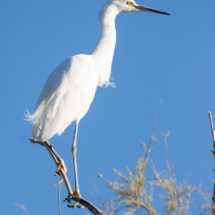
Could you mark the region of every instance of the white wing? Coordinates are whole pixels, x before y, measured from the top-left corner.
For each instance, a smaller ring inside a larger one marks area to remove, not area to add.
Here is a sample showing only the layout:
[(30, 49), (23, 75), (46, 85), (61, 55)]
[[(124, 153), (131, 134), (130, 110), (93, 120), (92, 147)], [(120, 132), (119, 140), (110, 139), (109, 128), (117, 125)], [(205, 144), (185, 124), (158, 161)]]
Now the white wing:
[(32, 136), (33, 134), (34, 139), (38, 139), (42, 141), (46, 141), (56, 134), (56, 133), (60, 135), (70, 124), (81, 119), (85, 115), (88, 110), (91, 103), (94, 97), (98, 82), (99, 77), (96, 65), (90, 56), (86, 55), (78, 55), (67, 59), (63, 62), (51, 73), (46, 82), (44, 86), (37, 102), (35, 114), (29, 115), (28, 118), (33, 121)]

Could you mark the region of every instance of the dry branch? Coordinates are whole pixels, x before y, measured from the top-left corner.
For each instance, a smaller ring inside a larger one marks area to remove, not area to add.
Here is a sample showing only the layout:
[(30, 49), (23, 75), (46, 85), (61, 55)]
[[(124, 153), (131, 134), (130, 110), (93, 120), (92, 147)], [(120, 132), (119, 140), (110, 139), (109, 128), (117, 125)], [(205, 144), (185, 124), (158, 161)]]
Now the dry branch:
[[(209, 119), (210, 121), (212, 136), (213, 142), (213, 146), (214, 150), (211, 149), (212, 154), (213, 153), (215, 159), (215, 129), (214, 129), (212, 117), (211, 112), (208, 112)], [(212, 211), (212, 215), (215, 215), (215, 182), (214, 184), (214, 188), (212, 198), (213, 204)]]
[[(100, 210), (90, 202), (80, 197), (74, 196), (71, 188), (70, 183), (67, 177), (67, 176), (61, 168), (60, 171), (60, 172), (64, 180), (64, 182), (66, 186), (68, 192), (68, 196), (67, 197), (64, 201), (64, 202), (67, 201), (70, 203), (70, 200), (72, 200), (76, 202), (78, 202), (85, 207), (95, 215), (105, 215), (105, 213)], [(54, 161), (57, 167), (59, 164), (59, 163), (57, 159), (50, 150), (46, 142), (36, 141), (32, 139), (30, 139), (31, 144), (32, 143), (36, 143), (46, 147), (46, 148), (50, 154)]]
[(58, 199), (58, 203), (59, 209), (58, 212), (59, 210), (59, 215), (62, 215), (61, 212), (60, 197), (60, 193), (62, 184), (62, 182), (59, 186)]
[(99, 192), (95, 184), (93, 182), (93, 185), (98, 196), (104, 207), (107, 214), (108, 215), (110, 215), (108, 211), (107, 207), (104, 201), (99, 193)]

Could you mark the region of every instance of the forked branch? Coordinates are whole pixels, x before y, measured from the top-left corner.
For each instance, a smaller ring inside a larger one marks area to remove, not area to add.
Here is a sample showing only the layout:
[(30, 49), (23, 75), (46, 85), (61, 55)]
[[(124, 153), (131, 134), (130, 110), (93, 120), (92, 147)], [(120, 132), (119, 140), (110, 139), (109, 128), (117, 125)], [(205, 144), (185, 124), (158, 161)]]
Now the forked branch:
[[(70, 183), (67, 177), (67, 176), (61, 168), (60, 171), (60, 172), (64, 180), (64, 182), (66, 186), (68, 192), (68, 196), (67, 197), (64, 201), (64, 202), (67, 201), (70, 203), (71, 200), (78, 202), (85, 207), (95, 215), (105, 215), (105, 213), (100, 210), (90, 202), (80, 197), (74, 196), (71, 188)], [(46, 142), (36, 141), (32, 139), (30, 139), (31, 144), (32, 143), (36, 143), (46, 147), (46, 148), (50, 154), (56, 165), (57, 167), (59, 164), (59, 163), (57, 159), (50, 150)]]

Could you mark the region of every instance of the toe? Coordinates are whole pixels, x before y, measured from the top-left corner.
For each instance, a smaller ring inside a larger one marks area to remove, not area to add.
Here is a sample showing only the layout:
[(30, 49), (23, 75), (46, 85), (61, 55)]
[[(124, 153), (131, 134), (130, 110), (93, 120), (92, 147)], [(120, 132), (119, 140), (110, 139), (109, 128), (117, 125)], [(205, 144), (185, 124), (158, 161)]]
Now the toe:
[(76, 206), (81, 209), (85, 208), (84, 207), (82, 204), (82, 206), (78, 206), (79, 202), (76, 202), (72, 205), (66, 205), (70, 208), (75, 208)]
[[(83, 205), (81, 206), (77, 206), (79, 204), (79, 202), (76, 202), (72, 205), (66, 205), (70, 208), (75, 208), (76, 206), (79, 208), (81, 208), (81, 209), (85, 207)], [(73, 193), (73, 196), (80, 197), (81, 197), (80, 191), (75, 190)], [(70, 203), (71, 197), (66, 199), (68, 200), (67, 201)]]
[(63, 181), (63, 177), (57, 182), (56, 186), (61, 184)]
[(68, 205), (69, 208), (75, 208), (79, 203), (80, 202), (75, 202), (75, 204), (73, 205)]

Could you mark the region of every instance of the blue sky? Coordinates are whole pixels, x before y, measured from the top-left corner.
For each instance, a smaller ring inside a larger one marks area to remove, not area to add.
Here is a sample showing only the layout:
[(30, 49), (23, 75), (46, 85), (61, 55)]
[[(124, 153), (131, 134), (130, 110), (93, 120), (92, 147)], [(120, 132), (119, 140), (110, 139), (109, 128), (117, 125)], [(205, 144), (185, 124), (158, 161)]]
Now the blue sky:
[[(103, 181), (95, 176), (100, 172), (110, 181), (117, 179), (113, 167), (126, 174), (126, 166), (133, 170), (133, 165), (138, 158), (138, 154), (143, 152), (141, 141), (148, 142), (153, 125), (154, 116), (160, 99), (164, 99), (158, 114), (155, 135), (159, 141), (154, 148), (151, 159), (159, 172), (166, 168), (166, 156), (163, 138), (160, 133), (170, 132), (168, 139), (170, 157), (174, 165), (174, 170), (179, 183), (189, 176), (189, 184), (201, 185), (211, 193), (213, 188), (213, 156), (209, 150), (212, 146), (212, 141), (209, 120), (207, 114), (210, 110), (215, 120), (215, 110), (214, 85), (215, 31), (214, 27), (215, 19), (215, 4), (214, 0), (202, 1), (198, 0), (180, 1), (159, 0), (146, 1), (140, 0), (136, 3), (168, 12), (172, 15), (166, 16), (150, 13), (143, 13), (121, 14), (116, 18), (117, 40), (112, 69), (112, 76), (117, 88), (98, 88), (95, 98), (88, 113), (80, 122), (77, 145), (78, 149), (77, 157), (80, 187), (82, 196), (100, 207), (100, 203), (96, 196), (92, 181), (96, 184), (104, 199), (108, 199), (109, 193)], [(102, 0), (80, 1), (62, 0), (64, 1), (48, 0), (29, 1), (25, 0), (9, 0), (0, 2), (0, 58), (1, 80), (0, 78), (1, 117), (0, 124), (1, 136), (0, 155), (1, 159), (0, 192), (0, 214), (12, 214), (21, 215), (25, 213), (15, 206), (15, 202), (25, 205), (31, 215), (42, 214), (58, 214), (57, 197), (58, 188), (54, 186), (58, 179), (54, 177), (55, 165), (44, 148), (28, 143), (31, 136), (31, 125), (23, 120), (26, 109), (33, 113), (36, 102), (42, 88), (49, 74), (57, 65), (70, 56), (83, 53), (88, 55), (95, 45), (99, 35), (99, 28), (98, 15), (101, 8), (106, 1)], [(68, 176), (74, 190), (73, 169), (71, 150), (74, 126), (72, 124), (60, 137), (56, 136), (49, 141), (64, 159), (68, 169)], [(66, 205), (62, 203), (62, 213), (88, 214), (88, 210), (67, 209)], [(63, 186), (61, 194), (62, 199), (68, 194)]]

